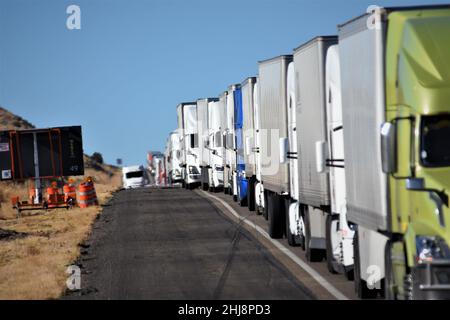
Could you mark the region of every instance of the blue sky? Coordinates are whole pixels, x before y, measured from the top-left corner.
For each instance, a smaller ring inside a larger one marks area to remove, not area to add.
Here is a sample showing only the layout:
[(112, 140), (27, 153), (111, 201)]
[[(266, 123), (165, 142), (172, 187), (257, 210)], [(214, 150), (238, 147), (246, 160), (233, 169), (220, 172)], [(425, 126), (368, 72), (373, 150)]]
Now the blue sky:
[[(426, 0), (414, 1), (318, 0), (312, 1), (290, 0), (33, 0), (0, 0), (0, 105), (23, 117), (39, 127), (82, 124), (85, 153), (101, 152), (107, 162), (114, 163), (116, 158), (123, 158), (126, 165), (144, 163), (147, 150), (163, 150), (168, 133), (176, 127), (176, 103), (221, 94), (229, 84), (238, 82), (257, 73), (256, 61), (291, 52), (293, 48), (315, 36), (336, 33), (336, 25), (363, 13), (369, 5), (393, 6), (425, 4)], [(66, 25), (66, 9), (71, 3), (81, 7), (81, 30), (67, 30)], [(433, 0), (433, 4), (447, 1)]]

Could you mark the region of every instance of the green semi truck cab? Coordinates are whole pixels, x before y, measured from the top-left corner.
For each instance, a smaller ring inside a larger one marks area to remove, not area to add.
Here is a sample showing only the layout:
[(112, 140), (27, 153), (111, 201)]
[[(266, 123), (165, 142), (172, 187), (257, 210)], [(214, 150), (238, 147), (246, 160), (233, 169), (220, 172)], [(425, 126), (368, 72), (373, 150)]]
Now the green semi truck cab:
[(382, 129), (382, 154), (384, 171), (388, 174), (389, 240), (386, 246), (385, 267), (385, 291), (388, 298), (420, 299), (425, 298), (450, 298), (450, 212), (449, 208), (450, 176), (450, 7), (436, 7), (394, 11), (387, 13), (387, 24), (385, 56), (386, 102), (386, 122)]

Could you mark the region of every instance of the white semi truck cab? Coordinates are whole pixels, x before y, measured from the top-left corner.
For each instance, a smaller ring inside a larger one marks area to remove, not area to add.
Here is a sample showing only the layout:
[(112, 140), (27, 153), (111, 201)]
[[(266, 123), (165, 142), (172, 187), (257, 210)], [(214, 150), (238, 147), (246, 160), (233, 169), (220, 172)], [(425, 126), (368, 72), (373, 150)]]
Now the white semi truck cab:
[(144, 168), (142, 165), (134, 165), (136, 166), (131, 166), (123, 167), (122, 170), (122, 174), (123, 186), (125, 189), (129, 189), (143, 187), (145, 183)]

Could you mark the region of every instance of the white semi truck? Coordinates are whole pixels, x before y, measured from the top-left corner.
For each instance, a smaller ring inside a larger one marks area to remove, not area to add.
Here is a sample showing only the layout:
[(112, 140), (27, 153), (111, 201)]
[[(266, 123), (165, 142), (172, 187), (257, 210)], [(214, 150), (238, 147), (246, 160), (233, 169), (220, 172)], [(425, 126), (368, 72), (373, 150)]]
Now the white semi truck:
[(180, 103), (177, 107), (177, 111), (179, 130), (181, 134), (182, 152), (182, 161), (181, 165), (182, 167), (183, 185), (189, 189), (193, 188), (201, 183), (201, 177), (199, 163), (199, 146), (198, 139), (197, 116), (197, 106), (195, 102), (186, 102), (184, 103)]
[(122, 174), (123, 188), (128, 189), (139, 188), (144, 186), (145, 182), (145, 178), (144, 167), (141, 165), (136, 165), (132, 166), (122, 167)]
[(180, 136), (178, 131), (174, 131), (169, 134), (166, 144), (165, 154), (167, 170), (167, 181), (169, 185), (182, 182), (181, 154)]
[(208, 183), (210, 191), (216, 191), (223, 188), (224, 174), (223, 160), (224, 154), (223, 138), (222, 133), (225, 126), (225, 113), (226, 101), (223, 99), (213, 99), (208, 102), (208, 140), (207, 147), (209, 155), (208, 177), (209, 181)]
[(235, 167), (236, 156), (235, 155), (235, 148), (234, 125), (234, 105), (233, 84), (228, 89), (228, 90), (224, 92), (222, 96), (226, 97), (225, 114), (225, 127), (223, 132), (225, 145), (224, 162), (224, 191), (226, 194), (233, 195), (233, 171)]
[(325, 92), (326, 96), (327, 140), (316, 144), (316, 153), (317, 171), (320, 173), (328, 173), (330, 189), (330, 213), (327, 217), (326, 226), (326, 236), (327, 264), (328, 268), (331, 273), (344, 273), (348, 279), (352, 279), (354, 263), (353, 254), (353, 242), (355, 232), (353, 226), (347, 222), (346, 211), (346, 187), (343, 125), (342, 120), (341, 73), (339, 55), (339, 44), (329, 46), (326, 57), (325, 72), (326, 83)]
[(256, 81), (256, 77), (249, 77), (241, 83), (242, 104), (243, 118), (243, 126), (242, 131), (244, 148), (243, 146), (243, 155), (245, 166), (245, 178), (247, 181), (247, 203), (249, 211), (255, 211), (256, 207), (255, 197), (256, 173), (256, 166), (255, 137), (255, 113), (254, 96)]
[(201, 177), (201, 186), (203, 190), (207, 190), (210, 186), (210, 180), (209, 173), (211, 168), (210, 165), (209, 135), (208, 120), (208, 107), (209, 103), (213, 101), (217, 101), (217, 98), (203, 98), (197, 100), (197, 126), (198, 130), (199, 160), (200, 169)]
[(264, 188), (262, 178), (262, 164), (260, 148), (261, 144), (261, 139), (260, 120), (259, 87), (259, 80), (258, 76), (254, 85), (253, 92), (253, 106), (254, 128), (254, 146), (253, 151), (255, 154), (255, 181), (254, 185), (255, 201), (255, 209), (257, 214), (261, 214), (265, 212), (264, 192)]

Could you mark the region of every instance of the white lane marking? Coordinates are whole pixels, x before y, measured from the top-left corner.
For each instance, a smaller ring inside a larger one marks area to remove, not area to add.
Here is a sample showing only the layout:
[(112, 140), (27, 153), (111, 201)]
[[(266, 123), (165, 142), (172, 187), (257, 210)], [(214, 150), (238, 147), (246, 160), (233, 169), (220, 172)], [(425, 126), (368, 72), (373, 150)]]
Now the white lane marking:
[(243, 217), (236, 212), (231, 206), (221, 199), (217, 197), (202, 190), (198, 190), (203, 194), (208, 197), (212, 198), (218, 201), (234, 215), (239, 220), (244, 222), (256, 230), (274, 245), (278, 249), (285, 254), (305, 271), (314, 279), (334, 297), (339, 300), (348, 300), (350, 299), (346, 296), (324, 278), (316, 271), (306, 263), (298, 257), (291, 251), (283, 245), (277, 241), (272, 239), (266, 231), (257, 225), (253, 222)]

